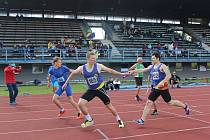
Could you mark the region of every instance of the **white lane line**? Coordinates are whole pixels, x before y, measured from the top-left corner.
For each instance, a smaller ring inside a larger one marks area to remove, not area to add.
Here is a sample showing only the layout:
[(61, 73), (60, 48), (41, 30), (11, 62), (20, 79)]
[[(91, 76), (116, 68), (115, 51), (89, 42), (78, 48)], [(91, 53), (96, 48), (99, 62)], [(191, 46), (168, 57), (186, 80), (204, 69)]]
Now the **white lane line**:
[(106, 138), (103, 140), (110, 140), (110, 138), (104, 133), (99, 129), (95, 129), (97, 130), (94, 130), (94, 132), (98, 132), (99, 134), (103, 136), (103, 138)]
[[(38, 103), (47, 101), (49, 100), (50, 102), (52, 97), (51, 94), (49, 97), (43, 96), (45, 97), (34, 97), (37, 95), (32, 95), (34, 98), (23, 100), (25, 101), (22, 101), (22, 103), (31, 102), (29, 103), (36, 102), (40, 102)], [(205, 96), (209, 96), (210, 94), (206, 93), (201, 93), (197, 94), (193, 93), (192, 95), (188, 95), (191, 93), (187, 93), (187, 95), (173, 95), (174, 98), (185, 97), (192, 97)], [(8, 101), (6, 101), (7, 100), (9, 99), (4, 99), (6, 100), (5, 101), (1, 100), (4, 102), (0, 102), (0, 106), (2, 104), (8, 104)], [(123, 95), (123, 99), (125, 97), (129, 98), (127, 97), (133, 97), (132, 93), (131, 95)], [(119, 100), (119, 96), (111, 96), (111, 100), (113, 98), (118, 98)], [(22, 98), (25, 99), (23, 98), (28, 98), (26, 97), (19, 97), (17, 98), (21, 98), (17, 100), (22, 100)], [(146, 94), (141, 94), (144, 95), (145, 97), (149, 96)], [(182, 94), (186, 94), (184, 93), (179, 93)], [(121, 95), (124, 94), (123, 92)], [(64, 99), (64, 98), (66, 97), (61, 98)], [(42, 99), (44, 100), (39, 100)]]
[[(63, 127), (59, 128), (43, 129), (38, 129), (30, 130), (22, 131), (18, 131), (4, 132), (0, 133), (0, 135), (16, 134), (23, 133), (31, 133), (36, 132), (51, 131), (62, 130), (69, 129), (73, 129), (82, 127), (80, 126), (75, 126), (73, 127)], [(180, 118), (180, 117), (182, 118), (183, 116), (178, 116), (174, 117), (174, 116), (172, 117), (168, 117), (158, 118), (148, 119), (148, 121), (164, 120), (169, 119)], [(94, 125), (92, 126), (103, 126), (112, 125), (116, 125), (116, 123), (103, 123)], [(133, 120), (127, 120), (129, 121), (124, 121), (124, 123), (134, 123)], [(209, 115), (210, 113), (205, 113), (207, 114), (197, 114), (193, 116)], [(101, 114), (99, 115), (103, 115), (105, 114)]]
[[(23, 119), (10, 120), (4, 121), (0, 121), (0, 123), (7, 123), (22, 122), (33, 121), (48, 120), (59, 119), (56, 117), (47, 117), (45, 118), (39, 118)], [(120, 114), (136, 113), (138, 113), (143, 110), (138, 111), (140, 110), (133, 110), (131, 111), (117, 112)], [(106, 113), (101, 114), (99, 113), (92, 114), (92, 116), (98, 116), (107, 115), (111, 115), (111, 113), (108, 112)], [(199, 114), (190, 115), (192, 116), (209, 115), (210, 113), (209, 111), (209, 113), (205, 113), (203, 112)], [(73, 118), (76, 116), (69, 116), (67, 117), (61, 117), (65, 119), (71, 118)], [(164, 108), (162, 109), (166, 109), (168, 108)], [(175, 109), (177, 108), (172, 108)]]
[(190, 109), (193, 111), (198, 113), (202, 113), (200, 114), (205, 113), (194, 109)]
[(185, 118), (197, 121), (208, 124), (210, 125), (210, 122), (205, 121), (200, 119), (190, 117), (192, 116), (190, 115), (185, 115), (187, 116), (176, 114), (177, 113), (173, 113), (166, 111), (160, 110), (160, 112), (164, 112), (169, 114), (174, 115), (176, 116)]
[(164, 134), (176, 133), (181, 132), (191, 131), (195, 130), (208, 129), (210, 128), (210, 126), (207, 126), (203, 127), (198, 127), (186, 129), (181, 129), (168, 131), (160, 132), (153, 133), (149, 133), (138, 135), (134, 135), (122, 137), (110, 138), (110, 140), (112, 140), (125, 139), (138, 137), (149, 136), (157, 135)]

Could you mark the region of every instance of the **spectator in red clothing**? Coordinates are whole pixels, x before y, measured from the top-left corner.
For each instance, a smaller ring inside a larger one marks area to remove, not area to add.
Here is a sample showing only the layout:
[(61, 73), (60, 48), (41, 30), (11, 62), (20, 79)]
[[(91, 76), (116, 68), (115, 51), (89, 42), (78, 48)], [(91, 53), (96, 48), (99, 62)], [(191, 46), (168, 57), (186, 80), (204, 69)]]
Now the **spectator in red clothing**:
[(21, 66), (16, 67), (16, 65), (14, 64), (9, 64), (8, 66), (4, 68), (4, 74), (5, 82), (7, 86), (9, 93), (10, 102), (9, 100), (10, 105), (16, 105), (16, 98), (18, 94), (18, 89), (16, 83), (15, 74), (19, 74), (20, 73), (22, 69)]

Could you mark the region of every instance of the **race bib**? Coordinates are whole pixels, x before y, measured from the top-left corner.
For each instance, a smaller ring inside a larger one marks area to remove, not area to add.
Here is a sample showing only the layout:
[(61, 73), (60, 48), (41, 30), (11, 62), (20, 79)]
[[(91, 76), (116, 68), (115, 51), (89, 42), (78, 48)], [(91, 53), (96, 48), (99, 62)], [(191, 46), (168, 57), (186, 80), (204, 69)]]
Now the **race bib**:
[(87, 80), (89, 84), (89, 85), (93, 85), (98, 83), (97, 77), (89, 77), (91, 78), (87, 78)]
[(153, 72), (153, 76), (152, 79), (154, 80), (158, 80), (159, 78), (159, 72)]
[(65, 82), (65, 78), (64, 77), (60, 77), (56, 79), (58, 80), (56, 81), (61, 82)]

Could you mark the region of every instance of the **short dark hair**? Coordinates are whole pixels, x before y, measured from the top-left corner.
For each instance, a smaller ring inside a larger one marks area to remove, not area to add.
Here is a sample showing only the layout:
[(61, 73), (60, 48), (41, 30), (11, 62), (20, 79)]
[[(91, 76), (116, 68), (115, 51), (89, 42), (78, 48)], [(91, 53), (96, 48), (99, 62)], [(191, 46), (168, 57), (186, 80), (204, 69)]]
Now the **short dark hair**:
[(160, 54), (156, 52), (155, 52), (151, 55), (154, 56), (157, 58), (159, 58), (160, 61)]
[(54, 57), (53, 60), (52, 64), (53, 63), (54, 65), (56, 61), (57, 63), (57, 61), (62, 59), (59, 57)]

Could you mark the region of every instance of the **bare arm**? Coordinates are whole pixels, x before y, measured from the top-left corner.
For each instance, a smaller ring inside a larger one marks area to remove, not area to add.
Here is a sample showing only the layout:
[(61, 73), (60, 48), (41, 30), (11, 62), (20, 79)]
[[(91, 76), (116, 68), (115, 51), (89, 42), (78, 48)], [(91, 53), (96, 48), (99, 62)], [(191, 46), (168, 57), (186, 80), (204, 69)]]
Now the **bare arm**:
[(79, 66), (76, 70), (72, 70), (64, 85), (65, 85), (72, 79), (74, 75), (77, 75), (82, 73), (82, 66)]
[(139, 70), (135, 70), (131, 71), (131, 73), (135, 73), (133, 74), (138, 73), (144, 73), (148, 71), (152, 68), (152, 65), (151, 65), (146, 68)]
[(98, 65), (101, 69), (102, 70), (110, 73), (116, 75), (125, 76), (129, 74), (127, 73), (122, 73), (107, 67), (102, 64), (98, 64)]
[(165, 71), (166, 76), (163, 80), (163, 82), (168, 82), (170, 80), (171, 76), (171, 74), (168, 68), (164, 63), (161, 67), (161, 69), (164, 73)]
[(51, 75), (49, 73), (47, 77), (48, 87), (50, 87), (51, 77)]
[(134, 65), (129, 68), (129, 71), (134, 70), (136, 67), (137, 63), (134, 64)]
[(160, 70), (166, 74), (165, 78), (160, 82), (159, 83), (157, 86), (157, 88), (164, 87), (164, 84), (167, 82), (168, 83), (171, 77), (170, 71), (169, 71), (168, 67), (164, 64), (163, 64), (160, 69)]

